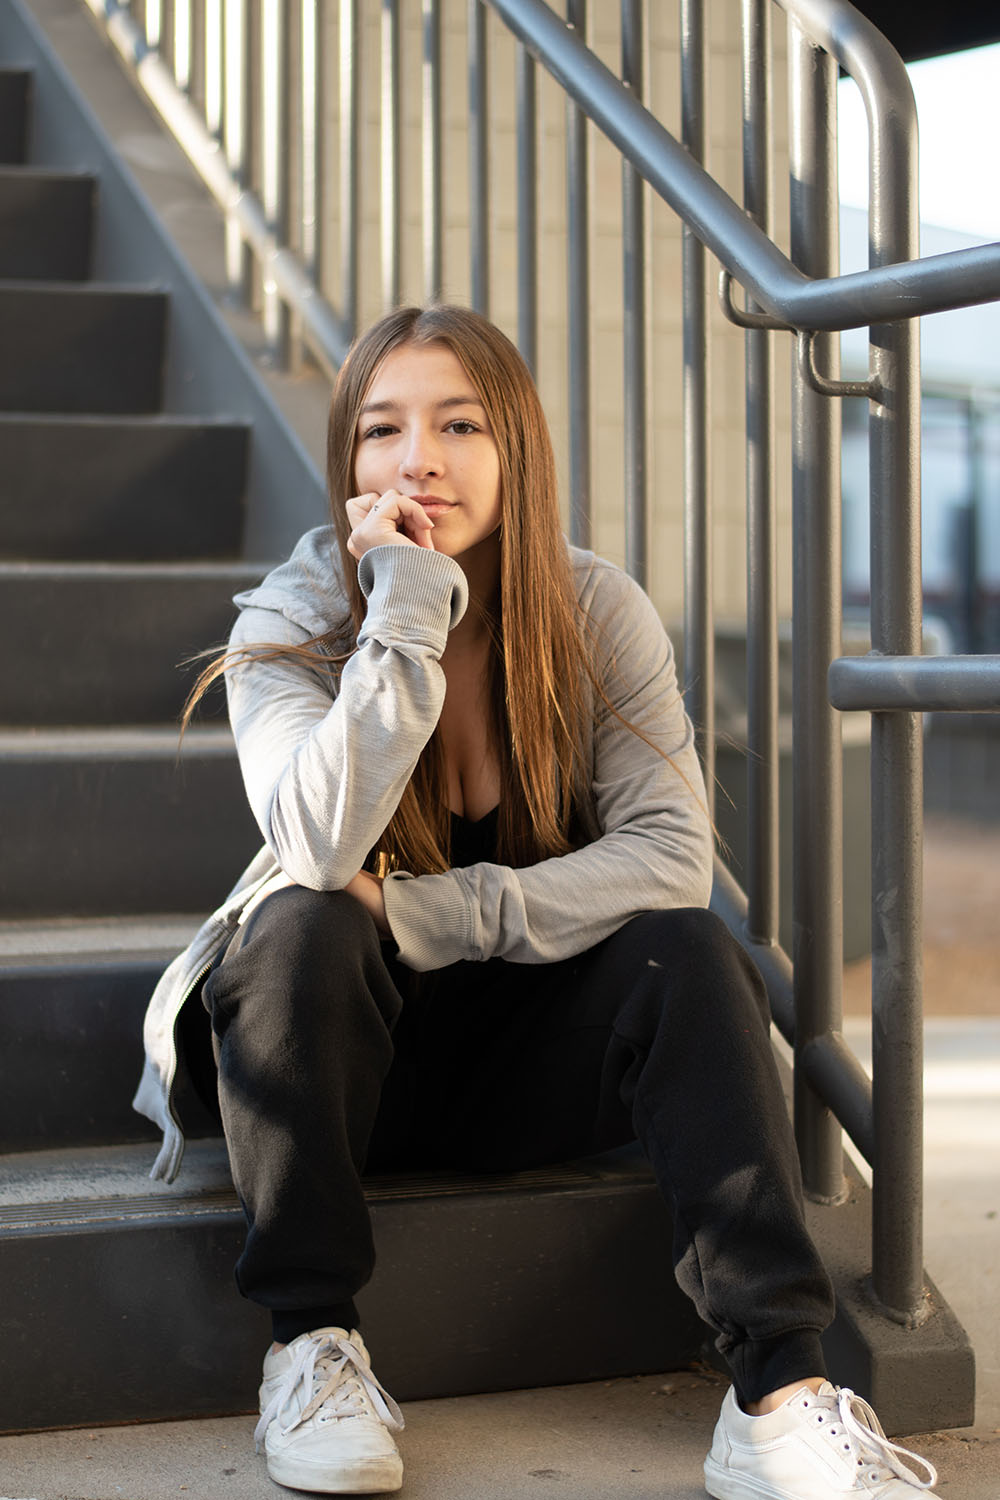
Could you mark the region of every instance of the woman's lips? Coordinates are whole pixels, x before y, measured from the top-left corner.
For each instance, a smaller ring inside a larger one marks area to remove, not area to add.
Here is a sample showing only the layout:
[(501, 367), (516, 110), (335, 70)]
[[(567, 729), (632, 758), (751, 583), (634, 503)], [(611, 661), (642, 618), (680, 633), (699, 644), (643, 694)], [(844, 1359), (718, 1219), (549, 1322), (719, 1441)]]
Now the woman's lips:
[(433, 495), (416, 495), (411, 497), (431, 516), (444, 514), (454, 508), (455, 502), (448, 501)]

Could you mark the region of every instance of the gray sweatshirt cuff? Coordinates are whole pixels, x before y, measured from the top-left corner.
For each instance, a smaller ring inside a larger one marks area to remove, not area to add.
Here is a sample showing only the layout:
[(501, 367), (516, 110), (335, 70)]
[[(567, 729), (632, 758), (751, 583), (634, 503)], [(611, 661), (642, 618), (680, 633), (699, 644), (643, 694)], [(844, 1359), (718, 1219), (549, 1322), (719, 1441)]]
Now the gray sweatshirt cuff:
[(430, 646), (440, 654), (446, 644), (448, 631), (461, 620), (467, 607), (468, 589), (464, 573), (456, 562), (444, 554), (407, 544), (385, 544), (371, 549), (361, 557), (358, 572), (359, 583), (368, 605), (366, 617), (359, 635), (359, 645), (372, 638), (388, 644), (402, 639)]
[(444, 874), (415, 877), (405, 872), (393, 872), (383, 881), (383, 895), (387, 920), (398, 949), (397, 959), (418, 973), (439, 969), (461, 960), (481, 958), (476, 941), (476, 915), (470, 895), (455, 870)]

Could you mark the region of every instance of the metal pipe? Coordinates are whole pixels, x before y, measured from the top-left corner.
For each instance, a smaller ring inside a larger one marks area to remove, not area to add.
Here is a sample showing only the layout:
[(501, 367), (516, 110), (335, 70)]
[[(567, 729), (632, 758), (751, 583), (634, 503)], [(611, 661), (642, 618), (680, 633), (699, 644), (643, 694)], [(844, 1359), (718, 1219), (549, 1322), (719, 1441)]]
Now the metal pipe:
[[(287, 171), (290, 141), (287, 66), (289, 18), (289, 0), (261, 0), (260, 64), (261, 68), (261, 202), (276, 242), (287, 246), (289, 237), (289, 197)], [(274, 279), (263, 269), (262, 321), (266, 338), (281, 365), (288, 367), (291, 335), (289, 310)]]
[[(814, 1039), (840, 1029), (843, 948), (842, 769), (841, 722), (829, 705), (825, 688), (826, 669), (841, 650), (840, 475), (840, 406), (805, 383), (797, 369), (793, 374), (793, 795), (792, 864), (796, 1029), (795, 1126), (806, 1191), (821, 1201), (836, 1201), (844, 1192), (843, 1159), (839, 1122), (811, 1087), (802, 1060)], [(791, 254), (807, 273), (824, 277), (835, 274), (839, 249), (836, 144), (836, 64), (792, 23), (789, 27), (791, 126)], [(823, 334), (825, 368), (838, 373), (837, 337)]]
[[(748, 746), (747, 765), (748, 931), (756, 942), (775, 943), (779, 935), (779, 798), (777, 584), (774, 481), (772, 336), (767, 330), (750, 329), (745, 342), (746, 413), (747, 596), (747, 678)], [(771, 66), (770, 0), (743, 0), (743, 153), (744, 207), (750, 217), (769, 234), (772, 214), (770, 70)]]
[(175, 81), (180, 89), (185, 92), (189, 90), (191, 82), (192, 44), (192, 9), (191, 0), (173, 0), (172, 10), (173, 28), (173, 68)]
[(400, 24), (399, 0), (383, 0), (381, 36), (381, 249), (383, 310), (396, 308), (401, 301), (402, 190)]
[(831, 664), (828, 675), (828, 687), (831, 704), (838, 710), (936, 712), (941, 711), (1000, 712), (1000, 655), (924, 657), (869, 655), (840, 658)]
[(223, 0), (205, 0), (204, 7), (204, 114), (207, 127), (213, 136), (220, 137), (222, 132), (223, 79)]
[[(592, 119), (670, 206), (768, 313), (797, 328), (831, 330), (866, 326), (874, 321), (912, 317), (1000, 298), (1000, 243), (833, 278), (808, 280), (726, 194), (665, 128), (623, 89), (620, 82), (542, 0), (488, 0), (518, 38), (525, 42), (580, 109)], [(868, 68), (868, 59), (860, 50), (847, 67), (854, 77)], [(804, 9), (806, 0), (785, 0), (785, 9)]]
[(300, 149), (300, 252), (311, 277), (318, 284), (320, 280), (321, 221), (320, 208), (321, 155), (321, 48), (319, 7), (318, 0), (301, 0), (301, 58), (300, 81), (301, 134)]
[[(586, 117), (578, 103), (567, 97), (566, 109), (567, 245), (568, 400), (570, 489), (569, 494), (569, 533), (572, 544), (588, 549), (592, 543), (590, 343), (588, 150)], [(567, 0), (567, 28), (572, 30), (586, 55), (587, 0)]]
[[(922, 724), (916, 713), (872, 715), (872, 1053), (874, 1088), (875, 1154), (873, 1165), (873, 1284), (880, 1301), (902, 1319), (919, 1319), (924, 1300), (922, 1234), (923, 1078), (922, 959)], [(920, 544), (920, 437), (919, 322), (876, 325), (870, 331), (870, 369), (887, 399), (869, 403), (869, 454), (871, 537), (871, 641), (874, 652), (919, 656), (922, 643), (922, 586)], [(917, 120), (910, 82), (901, 61), (893, 72), (887, 70), (879, 107), (868, 99), (870, 142), (869, 257), (875, 266), (918, 254)]]
[[(815, 1037), (802, 1052), (799, 1063), (819, 1097), (834, 1111), (866, 1160), (871, 1162), (873, 1155), (872, 1086), (869, 1077), (838, 1031)], [(778, 945), (754, 943), (747, 932), (748, 900), (732, 873), (716, 858), (710, 908), (720, 916), (754, 961), (764, 981), (773, 1020), (786, 1041), (793, 1046), (795, 1038), (792, 971), (789, 959)]]
[(470, 278), (472, 307), (485, 316), (489, 316), (490, 300), (489, 172), (488, 135), (489, 94), (486, 10), (482, 0), (468, 0), (468, 100), (469, 120)]
[[(625, 558), (626, 570), (644, 589), (648, 584), (648, 506), (646, 355), (645, 240), (644, 185), (636, 171), (622, 159), (622, 211), (624, 323), (624, 442)], [(641, 99), (644, 87), (643, 30), (643, 8), (641, 0), (621, 0), (622, 80), (636, 98)]]
[[(225, 70), (223, 136), (226, 161), (233, 182), (240, 187), (246, 184), (248, 140), (248, 121), (247, 104), (248, 42), (246, 26), (246, 0), (225, 0), (224, 47), (224, 66)], [(236, 215), (228, 211), (225, 230), (227, 283), (243, 303), (249, 302), (251, 278), (250, 256)]]
[[(715, 684), (713, 594), (712, 499), (709, 442), (710, 338), (709, 334), (705, 248), (687, 224), (682, 229), (683, 332), (684, 523), (685, 592), (684, 615), (684, 667), (686, 704), (698, 735), (710, 816), (714, 819), (715, 795)], [(702, 0), (681, 0), (682, 140), (693, 161), (704, 160), (707, 131), (705, 104), (706, 43)]]
[(341, 315), (344, 328), (351, 338), (358, 332), (359, 303), (360, 183), (360, 144), (361, 122), (359, 79), (361, 70), (361, 33), (359, 21), (360, 0), (340, 0), (339, 80), (340, 140)]
[(440, 0), (423, 0), (423, 81), (422, 182), (424, 225), (424, 272), (425, 298), (429, 303), (441, 298), (443, 290), (443, 251), (442, 150), (442, 94)]
[(537, 373), (538, 339), (538, 288), (537, 134), (536, 72), (534, 60), (523, 45), (518, 44), (516, 51), (517, 189), (517, 257), (518, 347), (532, 372)]

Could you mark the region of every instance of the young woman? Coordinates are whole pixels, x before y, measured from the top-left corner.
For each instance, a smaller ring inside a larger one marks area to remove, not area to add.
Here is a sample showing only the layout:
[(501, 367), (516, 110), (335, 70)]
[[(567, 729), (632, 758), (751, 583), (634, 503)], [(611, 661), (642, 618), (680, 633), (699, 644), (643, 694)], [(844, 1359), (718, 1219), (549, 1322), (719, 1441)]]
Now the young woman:
[(374, 1247), (359, 1175), (365, 1166), (525, 1167), (641, 1141), (674, 1217), (676, 1276), (716, 1335), (733, 1377), (704, 1472), (710, 1495), (825, 1500), (853, 1493), (902, 1500), (928, 1488), (903, 1463), (862, 1401), (826, 1383), (819, 1336), (832, 1317), (831, 1287), (803, 1225), (797, 1164), (768, 1036), (766, 997), (753, 965), (707, 907), (713, 843), (691, 729), (679, 697), (670, 645), (647, 598), (619, 569), (567, 546), (560, 532), (551, 444), (532, 379), (512, 343), (478, 315), (453, 307), (394, 311), (358, 341), (337, 378), (328, 433), (333, 526), (308, 533), (287, 562), (245, 596), (228, 651), (204, 676), (224, 674), (246, 791), (267, 845), (234, 893), (160, 983), (146, 1024), (148, 1063), (136, 1104), (165, 1128), (157, 1175), (175, 1173), (183, 1144), (168, 1102), (176, 1015), (200, 984), (212, 1021), (222, 1121), (249, 1231), (236, 1274), (242, 1293), (272, 1311), (274, 1341), (265, 1358), (258, 1434), (274, 1480), (305, 1491), (360, 1494), (399, 1488), (403, 1469), (392, 1435), (402, 1418), (372, 1373), (352, 1300), (371, 1274)]

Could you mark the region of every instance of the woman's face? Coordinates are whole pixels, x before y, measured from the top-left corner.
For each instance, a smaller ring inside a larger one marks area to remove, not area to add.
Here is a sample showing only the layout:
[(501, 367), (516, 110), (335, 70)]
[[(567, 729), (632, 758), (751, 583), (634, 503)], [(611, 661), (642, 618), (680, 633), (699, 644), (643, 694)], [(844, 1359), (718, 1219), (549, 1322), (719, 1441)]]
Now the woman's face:
[(487, 415), (461, 362), (447, 346), (403, 344), (389, 353), (378, 367), (361, 409), (355, 440), (355, 484), (358, 495), (396, 490), (417, 500), (434, 523), (432, 538), (434, 549), (456, 558), (497, 531), (501, 521), (499, 456)]

